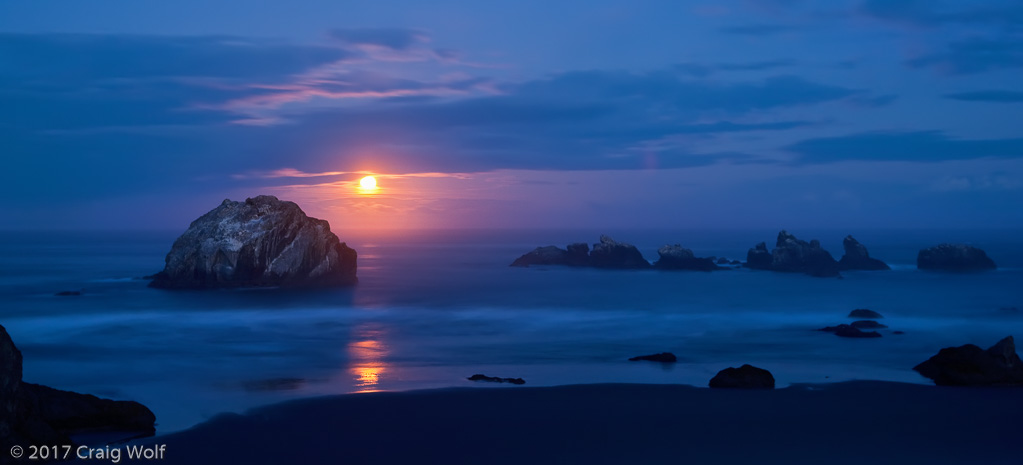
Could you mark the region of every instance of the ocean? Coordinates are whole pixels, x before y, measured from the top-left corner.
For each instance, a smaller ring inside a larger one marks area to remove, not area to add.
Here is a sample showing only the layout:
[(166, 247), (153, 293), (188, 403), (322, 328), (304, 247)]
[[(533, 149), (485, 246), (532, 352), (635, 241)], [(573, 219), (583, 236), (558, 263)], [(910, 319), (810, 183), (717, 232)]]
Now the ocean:
[[(700, 255), (745, 260), (746, 250), (762, 240), (772, 246), (778, 230), (722, 231), (599, 231), (591, 230), (342, 232), (338, 236), (359, 252), (358, 285), (350, 289), (316, 290), (249, 289), (204, 291), (168, 291), (148, 288), (141, 277), (159, 271), (177, 232), (0, 232), (0, 320), (24, 355), (24, 380), (61, 389), (141, 402), (156, 412), (158, 433), (182, 430), (223, 412), (235, 412), (286, 399), (329, 394), (467, 386), (507, 388), (511, 386), (466, 381), (473, 374), (524, 378), (529, 386), (595, 383), (677, 383), (704, 386), (719, 369), (749, 363), (772, 371), (780, 386), (864, 379), (930, 384), (911, 369), (944, 347), (973, 343), (986, 348), (1008, 334), (1023, 337), (1023, 240), (1022, 231), (792, 230), (801, 239), (817, 238), (837, 259), (842, 255), (841, 240), (849, 232), (894, 269), (880, 272), (845, 272), (842, 279), (739, 269), (710, 272), (623, 271), (554, 267), (511, 268), (509, 262), (538, 246), (597, 241), (601, 232), (634, 245), (652, 262), (660, 245), (679, 243)], [(1000, 269), (970, 275), (916, 271), (917, 250), (943, 242), (965, 242), (985, 249)], [(869, 308), (885, 315), (881, 339), (844, 339), (814, 329), (851, 321), (846, 315), (855, 308)], [(664, 351), (676, 353), (679, 363), (627, 362), (629, 357)], [(80, 291), (80, 296), (54, 296), (59, 291)]]

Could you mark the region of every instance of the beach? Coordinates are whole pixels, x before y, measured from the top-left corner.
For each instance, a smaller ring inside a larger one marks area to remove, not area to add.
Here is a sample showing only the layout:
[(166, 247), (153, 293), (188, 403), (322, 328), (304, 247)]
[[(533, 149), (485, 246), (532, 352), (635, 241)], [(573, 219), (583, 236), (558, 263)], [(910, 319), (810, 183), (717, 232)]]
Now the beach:
[(854, 464), (1018, 464), (1023, 398), (1018, 389), (937, 387), (897, 383), (860, 381), (822, 385), (799, 385), (777, 390), (733, 390), (674, 385), (606, 384), (490, 389), (468, 388), (343, 395), (305, 399), (254, 409), (243, 415), (226, 414), (182, 432), (152, 438), (140, 444), (166, 446), (164, 464), (252, 464), (315, 463), (371, 464), (425, 463), (448, 464)]

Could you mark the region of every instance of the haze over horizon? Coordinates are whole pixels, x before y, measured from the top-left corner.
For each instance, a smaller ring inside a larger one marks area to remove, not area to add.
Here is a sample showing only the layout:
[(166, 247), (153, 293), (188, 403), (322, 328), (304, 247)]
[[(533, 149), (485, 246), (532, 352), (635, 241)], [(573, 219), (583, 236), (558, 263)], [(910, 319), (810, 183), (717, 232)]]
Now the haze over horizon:
[[(553, 228), (1023, 228), (1023, 87), (1023, 3), (1012, 1), (855, 0), (822, 3), (796, 0), (700, 2), (472, 2), (450, 1), (350, 5), (321, 0), (258, 6), (239, 0), (144, 3), (119, 0), (75, 3), (7, 2), (0, 5), (0, 122), (4, 167), (0, 179), (2, 230), (57, 229), (180, 229), (224, 200), (268, 194), (295, 201), (310, 215), (330, 220), (333, 229), (534, 227)], [(360, 178), (375, 175), (380, 190), (359, 190)]]

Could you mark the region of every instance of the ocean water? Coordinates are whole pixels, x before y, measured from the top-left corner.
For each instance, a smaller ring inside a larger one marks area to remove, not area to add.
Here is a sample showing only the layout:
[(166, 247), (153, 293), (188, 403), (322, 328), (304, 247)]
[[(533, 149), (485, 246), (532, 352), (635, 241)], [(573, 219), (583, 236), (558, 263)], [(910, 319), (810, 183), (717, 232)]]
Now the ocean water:
[[(739, 269), (716, 272), (620, 271), (553, 267), (511, 268), (509, 262), (537, 246), (596, 241), (601, 231), (468, 231), (340, 232), (339, 236), (359, 252), (359, 285), (349, 289), (302, 291), (267, 289), (176, 291), (150, 289), (140, 277), (158, 271), (177, 232), (0, 232), (0, 319), (24, 354), (24, 380), (63, 389), (143, 402), (157, 414), (159, 433), (181, 430), (220, 413), (303, 396), (456, 386), (513, 387), (466, 381), (471, 374), (521, 378), (536, 386), (604, 382), (679, 383), (703, 386), (719, 369), (749, 363), (771, 370), (780, 385), (866, 379), (930, 383), (910, 369), (946, 346), (974, 343), (986, 347), (1010, 333), (1023, 338), (1023, 235), (1018, 231), (790, 231), (803, 239), (817, 238), (839, 259), (842, 237), (850, 232), (894, 269), (886, 272), (845, 272), (843, 280)], [(762, 240), (772, 244), (778, 231), (610, 231), (616, 239), (635, 244), (652, 261), (660, 244), (680, 243), (701, 255), (744, 260), (747, 249)], [(997, 271), (965, 275), (916, 271), (916, 251), (942, 242), (967, 242), (985, 249), (1000, 267)], [(843, 339), (814, 329), (850, 321), (846, 316), (854, 308), (869, 308), (884, 314), (888, 328), (880, 339)], [(629, 357), (663, 351), (675, 352), (680, 362), (672, 365), (626, 361)], [(57, 297), (55, 292), (81, 289), (81, 297)]]

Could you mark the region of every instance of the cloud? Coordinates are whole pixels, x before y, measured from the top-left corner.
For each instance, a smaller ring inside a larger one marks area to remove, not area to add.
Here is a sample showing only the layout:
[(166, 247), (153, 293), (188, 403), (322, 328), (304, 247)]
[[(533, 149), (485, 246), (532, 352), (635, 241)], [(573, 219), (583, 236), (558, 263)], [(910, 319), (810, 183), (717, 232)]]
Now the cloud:
[(414, 29), (388, 28), (358, 28), (354, 29), (335, 29), (329, 32), (330, 37), (347, 45), (384, 47), (395, 50), (407, 50), (417, 43), (429, 42), (429, 35), (422, 31)]
[(1023, 41), (1016, 39), (1008, 38), (1004, 39), (973, 39), (949, 43), (943, 50), (917, 57), (906, 61), (909, 66), (917, 68), (933, 68), (944, 74), (957, 75), (975, 74), (990, 71), (1023, 67)]
[(915, 26), (932, 27), (954, 24), (974, 24), (1006, 27), (1010, 29), (1018, 28), (1023, 19), (1023, 6), (1015, 1), (980, 2), (963, 0), (942, 2), (922, 0), (866, 0), (856, 9), (860, 13), (877, 19)]
[(799, 31), (801, 29), (795, 26), (775, 24), (756, 23), (751, 24), (723, 27), (718, 30), (721, 32), (727, 34), (753, 36), (770, 36)]
[(947, 94), (944, 97), (946, 98), (965, 101), (984, 102), (1007, 103), (1014, 103), (1023, 102), (1023, 92), (1004, 90), (982, 90), (977, 91)]
[(955, 160), (967, 160), (987, 158), (1023, 158), (1023, 138), (1005, 139), (952, 139), (938, 131), (919, 131), (915, 132), (879, 132), (855, 134), (846, 136), (809, 139), (790, 145), (786, 149), (797, 156), (792, 161), (796, 164), (822, 164), (849, 161), (906, 161), (927, 163)]

